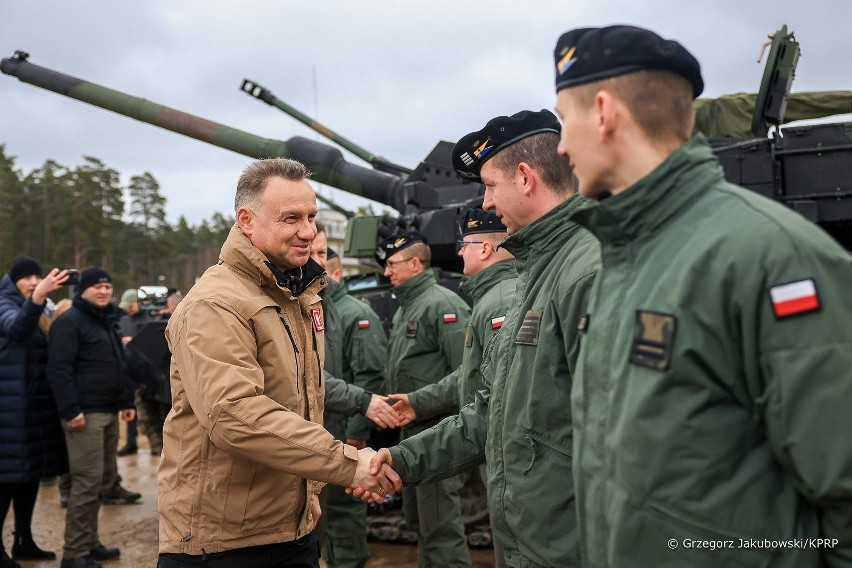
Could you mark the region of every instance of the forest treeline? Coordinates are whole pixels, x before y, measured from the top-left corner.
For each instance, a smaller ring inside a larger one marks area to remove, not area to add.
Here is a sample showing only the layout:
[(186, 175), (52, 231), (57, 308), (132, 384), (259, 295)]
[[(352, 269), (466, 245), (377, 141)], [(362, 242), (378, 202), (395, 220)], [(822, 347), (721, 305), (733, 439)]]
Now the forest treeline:
[(206, 268), (216, 263), (221, 246), (233, 223), (233, 218), (218, 213), (192, 227), (182, 215), (174, 226), (166, 221), (166, 198), (162, 196), (156, 178), (149, 172), (131, 176), (127, 185), (122, 185), (120, 173), (94, 157), (84, 156), (82, 164), (70, 167), (48, 159), (42, 166), (27, 173), (19, 171), (4, 145), (0, 144), (0, 275), (5, 274), (12, 261), (22, 254), (38, 259), (45, 271), (53, 267), (83, 269), (94, 264), (105, 268), (112, 276), (117, 296), (126, 288), (144, 285), (162, 285), (179, 288), (185, 293)]

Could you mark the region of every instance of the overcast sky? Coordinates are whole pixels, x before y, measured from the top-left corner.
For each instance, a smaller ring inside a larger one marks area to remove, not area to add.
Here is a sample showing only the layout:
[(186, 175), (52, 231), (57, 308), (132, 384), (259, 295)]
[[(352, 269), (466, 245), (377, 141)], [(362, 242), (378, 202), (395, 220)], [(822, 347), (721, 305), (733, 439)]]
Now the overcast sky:
[[(793, 91), (851, 89), (849, 25), (852, 15), (850, 0), (606, 0), (570, 1), (434, 0), (424, 2), (353, 0), (277, 1), (265, 0), (119, 1), (4, 1), (0, 10), (0, 57), (10, 57), (17, 48), (29, 52), (33, 63), (265, 137), (285, 140), (293, 136), (319, 136), (279, 111), (253, 99), (238, 89), (244, 77), (268, 87), (280, 98), (378, 155), (414, 168), (440, 139), (454, 141), (494, 117), (524, 110), (554, 107), (552, 50), (559, 34), (573, 27), (622, 23), (641, 25), (682, 42), (701, 61), (707, 96), (756, 90), (763, 67), (756, 63), (759, 45), (784, 23), (801, 43), (802, 51)], [(15, 78), (0, 74), (0, 141), (25, 173), (51, 158), (69, 167), (80, 164), (84, 155), (95, 156), (122, 173), (125, 184), (130, 176), (149, 171), (159, 180), (171, 223), (182, 214), (193, 224), (217, 211), (231, 215), (235, 183), (248, 158), (20, 82)], [(321, 191), (352, 208), (364, 202), (326, 188)]]

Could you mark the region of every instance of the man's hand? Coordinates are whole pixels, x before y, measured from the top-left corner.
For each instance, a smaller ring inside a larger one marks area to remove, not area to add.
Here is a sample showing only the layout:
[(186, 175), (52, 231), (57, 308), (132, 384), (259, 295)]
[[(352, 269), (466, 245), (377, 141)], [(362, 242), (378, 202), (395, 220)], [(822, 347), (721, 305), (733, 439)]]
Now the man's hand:
[(372, 394), (370, 403), (364, 415), (382, 428), (394, 428), (400, 425), (397, 415), (392, 407), (386, 402), (388, 398), (376, 394)]
[(318, 495), (313, 494), (312, 497), (311, 506), (312, 512), (313, 528), (315, 529), (320, 518), (322, 514), (322, 512)]
[(401, 393), (399, 394), (388, 394), (387, 399), (398, 401), (392, 406), (392, 407), (398, 417), (400, 426), (404, 426), (412, 422), (416, 419), (416, 412), (409, 400), (408, 394)]
[(131, 408), (132, 409), (125, 409), (121, 410), (120, 415), (122, 420), (126, 422), (132, 421), (136, 416), (136, 410)]
[[(378, 465), (373, 467), (377, 452), (369, 448), (358, 450), (358, 465), (352, 481), (346, 491), (366, 501), (373, 502), (383, 502), (386, 496), (399, 492), (402, 488), (402, 481), (398, 474), (389, 466)], [(375, 474), (371, 473), (371, 469), (375, 469)], [(390, 460), (389, 453), (387, 460)]]
[(67, 422), (69, 428), (76, 430), (81, 429), (85, 427), (85, 417), (82, 412)]
[(354, 447), (360, 450), (367, 447), (367, 441), (363, 440), (353, 439), (350, 438), (346, 440), (346, 444)]
[[(392, 491), (368, 488), (363, 486), (354, 486), (346, 489), (346, 493), (350, 494), (369, 503), (381, 503), (387, 495), (392, 494), (401, 490), (403, 485), (402, 480), (398, 474), (392, 469), (392, 458), (387, 448), (382, 448), (377, 452), (373, 452), (370, 458), (369, 469), (369, 475), (377, 480), (381, 489), (387, 489), (389, 484), (393, 489)], [(361, 466), (359, 453), (359, 468)]]

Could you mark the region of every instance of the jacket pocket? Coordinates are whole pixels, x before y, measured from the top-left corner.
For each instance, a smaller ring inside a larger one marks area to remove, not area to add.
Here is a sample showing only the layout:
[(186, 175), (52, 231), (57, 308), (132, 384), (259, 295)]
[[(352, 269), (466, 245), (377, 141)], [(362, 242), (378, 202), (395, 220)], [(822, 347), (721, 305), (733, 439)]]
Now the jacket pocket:
[(569, 468), (572, 460), (570, 451), (547, 439), (543, 436), (526, 429), (523, 437), (530, 447), (529, 462), (524, 472), (526, 474), (533, 468), (536, 462), (549, 456), (566, 462)]

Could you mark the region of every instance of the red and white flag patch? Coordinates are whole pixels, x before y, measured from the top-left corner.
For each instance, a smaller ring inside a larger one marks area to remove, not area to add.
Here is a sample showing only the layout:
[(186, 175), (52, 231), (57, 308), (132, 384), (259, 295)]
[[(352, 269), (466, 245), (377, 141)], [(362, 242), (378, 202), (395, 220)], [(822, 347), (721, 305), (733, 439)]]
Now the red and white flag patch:
[(443, 323), (447, 324), (448, 323), (453, 323), (457, 322), (457, 315), (454, 313), (446, 313), (444, 314), (443, 315)]
[(320, 308), (311, 308), (311, 316), (315, 330), (318, 332), (325, 330), (323, 317), (322, 312)]
[(361, 329), (366, 329), (371, 327), (370, 321), (366, 319), (362, 320), (358, 320), (358, 328)]
[(821, 306), (813, 279), (805, 279), (794, 282), (771, 287), (769, 292), (776, 318), (782, 318), (818, 310)]
[(492, 330), (501, 328), (505, 320), (505, 314), (504, 316), (496, 317), (491, 319), (491, 326)]

